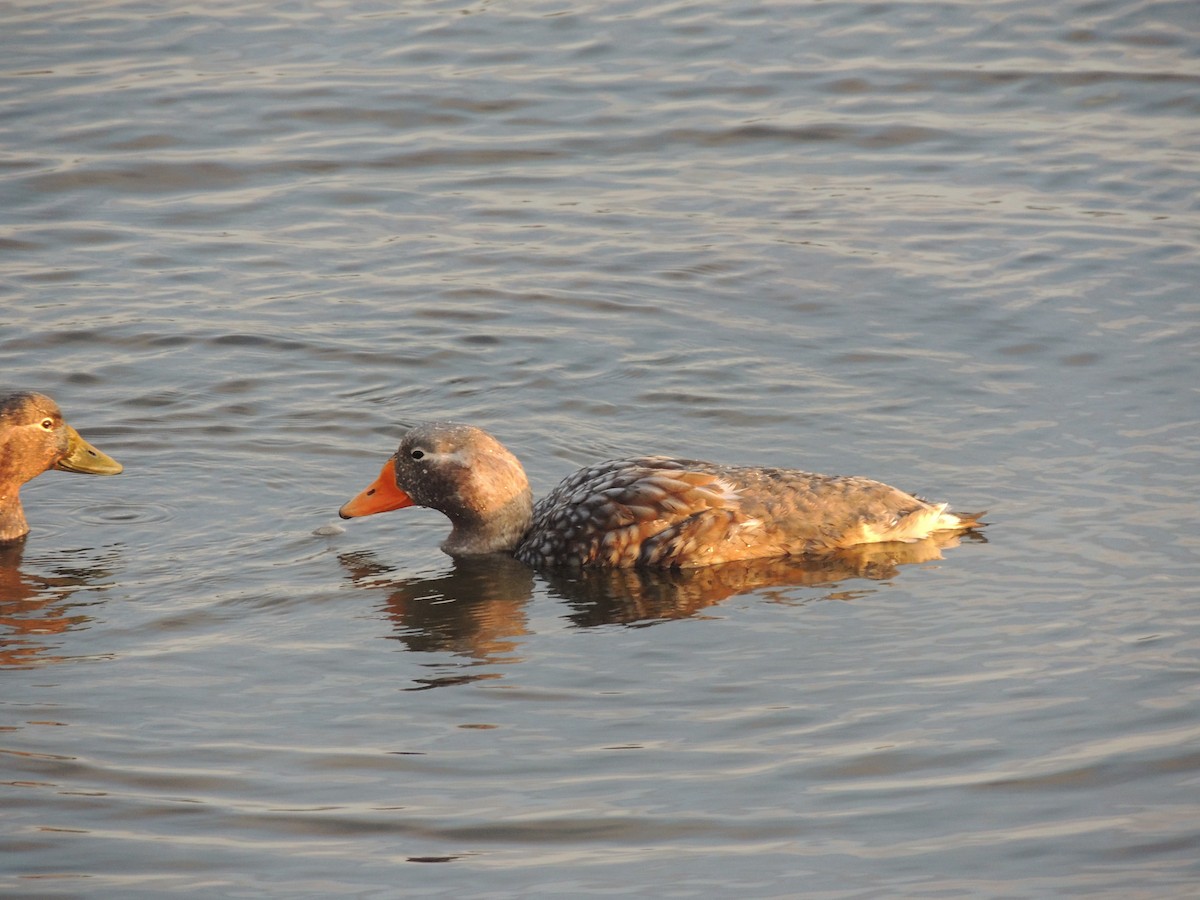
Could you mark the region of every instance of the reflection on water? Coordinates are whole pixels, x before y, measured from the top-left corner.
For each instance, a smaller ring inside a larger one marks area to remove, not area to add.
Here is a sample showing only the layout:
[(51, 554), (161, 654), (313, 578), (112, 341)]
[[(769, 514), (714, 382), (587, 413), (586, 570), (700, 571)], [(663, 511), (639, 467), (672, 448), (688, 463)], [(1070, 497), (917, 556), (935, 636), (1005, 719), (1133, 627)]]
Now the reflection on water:
[(84, 565), (56, 562), (45, 567), (46, 573), (36, 571), (39, 567), (25, 564), (23, 558), (27, 540), (23, 538), (15, 542), (0, 544), (0, 667), (25, 667), (63, 661), (66, 657), (54, 655), (51, 651), (57, 645), (49, 637), (85, 626), (92, 618), (79, 610), (82, 604), (70, 602), (72, 597), (78, 590), (102, 587), (111, 582), (112, 572), (107, 564), (111, 562), (112, 553), (98, 564)]
[[(383, 588), (388, 592), (383, 611), (394, 624), (397, 638), (408, 650), (420, 652), (448, 652), (471, 660), (471, 666), (521, 661), (515, 654), (521, 636), (528, 634), (526, 607), (533, 591), (533, 570), (502, 555), (484, 560), (458, 560), (449, 572), (432, 578), (395, 580), (390, 577), (393, 568), (378, 561), (373, 553), (364, 551), (338, 555), (350, 581), (357, 586)], [(493, 672), (418, 679), (421, 684), (432, 687), (499, 677)]]
[[(88, 435), (127, 464), (127, 475), (75, 494), (69, 478), (45, 480), (35, 535), (0, 561), (2, 895), (138, 899), (195, 893), (199, 872), (211, 896), (511, 897), (637, 893), (704, 897), (1187, 896), (1197, 880), (1196, 583), (1197, 412), (1200, 90), (1195, 4), (1159, 0), (975, 3), (587, 2), (137, 4), (45, 2), (4, 6), (0, 194), (0, 370), (81, 410)], [(538, 497), (579, 466), (639, 451), (866, 474), (956, 503), (1004, 510), (990, 547), (958, 547), (936, 573), (919, 546), (683, 572), (538, 573), (519, 567), (454, 565), (437, 555), (445, 524), (425, 515), (377, 557), (309, 528), (343, 502), (405, 422), (446, 417), (492, 428), (528, 467)], [(78, 521), (120, 550), (73, 550)]]
[[(572, 607), (571, 622), (580, 627), (614, 624), (636, 625), (690, 617), (735, 595), (765, 590), (765, 598), (772, 598), (771, 589), (795, 587), (833, 588), (848, 579), (888, 580), (898, 575), (900, 566), (942, 559), (942, 551), (959, 545), (965, 536), (943, 533), (918, 542), (862, 545), (829, 555), (748, 560), (713, 566), (663, 571), (638, 569), (594, 570), (550, 576), (551, 589)], [(984, 535), (970, 531), (964, 539), (986, 543)], [(845, 596), (833, 591), (823, 596), (828, 600)]]
[[(761, 590), (771, 600), (771, 589), (802, 587), (832, 588), (849, 579), (887, 580), (897, 576), (901, 566), (941, 560), (943, 551), (957, 546), (964, 540), (986, 544), (986, 538), (976, 531), (961, 535), (943, 532), (918, 542), (863, 545), (823, 556), (771, 558), (684, 569), (591, 569), (542, 572), (552, 595), (565, 601), (570, 609), (567, 619), (579, 629), (610, 625), (644, 625), (690, 617), (733, 596)], [(397, 638), (409, 651), (446, 652), (470, 659), (470, 666), (520, 662), (521, 638), (530, 634), (526, 608), (535, 591), (535, 572), (528, 567), (506, 556), (453, 560), (450, 571), (431, 578), (394, 579), (394, 568), (378, 560), (372, 551), (357, 551), (338, 555), (352, 585), (387, 590), (384, 612), (394, 624)], [(461, 673), (419, 681), (427, 688), (501, 677), (492, 673)], [(831, 590), (824, 599), (846, 599), (846, 593)]]

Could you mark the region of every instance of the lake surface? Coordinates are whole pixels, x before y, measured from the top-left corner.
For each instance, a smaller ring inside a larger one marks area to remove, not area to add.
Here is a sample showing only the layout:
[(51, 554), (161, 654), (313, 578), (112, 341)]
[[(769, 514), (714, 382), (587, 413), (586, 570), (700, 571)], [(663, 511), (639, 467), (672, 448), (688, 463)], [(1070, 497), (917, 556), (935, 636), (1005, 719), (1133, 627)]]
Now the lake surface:
[[(347, 3), (8, 3), (0, 14), (0, 382), (49, 392), (83, 434), (127, 467), (116, 479), (47, 473), (22, 492), (33, 533), (0, 556), (0, 894), (25, 897), (1063, 897), (1192, 897), (1200, 875), (1200, 20), (1193, 2), (465, 2)], [(482, 424), (515, 450), (540, 495), (577, 467), (611, 456), (655, 452), (868, 475), (988, 516), (986, 540), (847, 570), (762, 567), (660, 576), (572, 577), (495, 562), (458, 566), (439, 551), (445, 518), (417, 508), (341, 524), (335, 510), (373, 478), (407, 425), (436, 417)]]

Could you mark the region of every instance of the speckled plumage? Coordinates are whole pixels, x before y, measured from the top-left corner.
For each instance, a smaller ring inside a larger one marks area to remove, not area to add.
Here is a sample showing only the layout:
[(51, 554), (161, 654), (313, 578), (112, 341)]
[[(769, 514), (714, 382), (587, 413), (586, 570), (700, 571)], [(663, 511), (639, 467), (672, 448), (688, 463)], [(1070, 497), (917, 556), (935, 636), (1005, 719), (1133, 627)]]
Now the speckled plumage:
[[(882, 483), (861, 477), (827, 476), (790, 469), (716, 465), (704, 461), (651, 456), (608, 461), (579, 470), (533, 506), (524, 470), (514, 456), (488, 433), (470, 426), (434, 422), (410, 430), (376, 483), (342, 508), (344, 518), (415, 504), (438, 509), (449, 517), (454, 529), (442, 549), (454, 557), (505, 551), (530, 566), (617, 567), (690, 567), (769, 557), (825, 553), (865, 543), (920, 540), (937, 531), (964, 531), (978, 525), (978, 515), (947, 513), (945, 504), (933, 504)], [(379, 506), (375, 493), (398, 489), (388, 505)]]

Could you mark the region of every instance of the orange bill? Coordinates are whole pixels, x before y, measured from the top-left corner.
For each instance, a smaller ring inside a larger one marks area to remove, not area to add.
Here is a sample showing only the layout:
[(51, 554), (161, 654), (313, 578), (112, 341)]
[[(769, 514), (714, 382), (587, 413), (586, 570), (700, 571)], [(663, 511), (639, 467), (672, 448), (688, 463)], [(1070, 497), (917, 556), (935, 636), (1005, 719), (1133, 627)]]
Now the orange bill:
[(364, 490), (341, 507), (338, 515), (344, 519), (365, 516), (398, 509), (414, 505), (414, 500), (397, 486), (393, 459), (389, 458), (384, 465), (378, 478)]

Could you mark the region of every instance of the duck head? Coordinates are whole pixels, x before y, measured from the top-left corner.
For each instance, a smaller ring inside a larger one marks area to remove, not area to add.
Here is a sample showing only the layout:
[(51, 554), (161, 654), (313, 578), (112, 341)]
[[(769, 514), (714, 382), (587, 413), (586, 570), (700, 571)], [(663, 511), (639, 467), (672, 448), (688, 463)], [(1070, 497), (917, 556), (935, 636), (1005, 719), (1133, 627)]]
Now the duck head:
[(14, 540), (27, 534), (28, 528), (19, 499), (20, 486), (42, 473), (52, 469), (85, 474), (114, 475), (123, 471), (122, 465), (87, 442), (65, 420), (58, 406), (51, 398), (37, 392), (17, 392), (0, 397), (0, 541)]
[(377, 480), (340, 508), (339, 516), (349, 519), (416, 505), (438, 510), (449, 518), (454, 528), (441, 548), (451, 556), (470, 556), (512, 551), (529, 528), (532, 514), (532, 497), (525, 471), (515, 456), (489, 433), (473, 426), (436, 422), (414, 427), (406, 434), (396, 453), (386, 461)]

